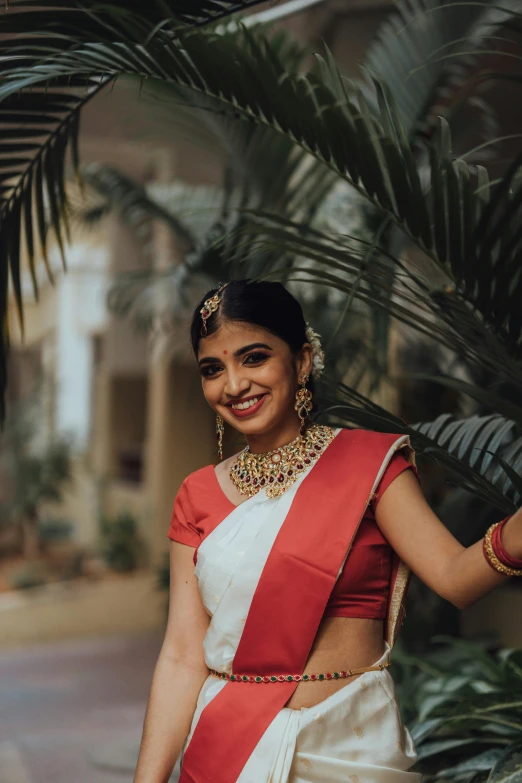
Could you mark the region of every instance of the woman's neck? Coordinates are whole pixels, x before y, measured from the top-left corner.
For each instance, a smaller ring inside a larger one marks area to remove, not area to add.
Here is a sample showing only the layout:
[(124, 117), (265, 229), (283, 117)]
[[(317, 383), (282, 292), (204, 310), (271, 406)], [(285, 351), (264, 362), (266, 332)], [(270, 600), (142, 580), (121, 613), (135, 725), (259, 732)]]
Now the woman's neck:
[(300, 421), (296, 416), (295, 420), (290, 418), (287, 423), (273, 431), (249, 436), (246, 437), (250, 452), (256, 454), (269, 452), (286, 445), (294, 440), (298, 437), (300, 430)]

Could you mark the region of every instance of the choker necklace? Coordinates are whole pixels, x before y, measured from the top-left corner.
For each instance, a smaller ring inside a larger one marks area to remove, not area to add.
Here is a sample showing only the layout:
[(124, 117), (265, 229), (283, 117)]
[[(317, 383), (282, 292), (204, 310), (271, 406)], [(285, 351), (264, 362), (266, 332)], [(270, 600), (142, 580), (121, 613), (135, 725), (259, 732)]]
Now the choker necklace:
[(242, 495), (252, 496), (265, 487), (267, 497), (277, 497), (292, 485), (295, 481), (309, 466), (315, 462), (336, 436), (331, 427), (314, 423), (308, 427), (304, 435), (300, 435), (288, 444), (268, 452), (257, 454), (251, 453), (248, 446), (240, 453), (230, 470), (230, 477), (234, 485)]

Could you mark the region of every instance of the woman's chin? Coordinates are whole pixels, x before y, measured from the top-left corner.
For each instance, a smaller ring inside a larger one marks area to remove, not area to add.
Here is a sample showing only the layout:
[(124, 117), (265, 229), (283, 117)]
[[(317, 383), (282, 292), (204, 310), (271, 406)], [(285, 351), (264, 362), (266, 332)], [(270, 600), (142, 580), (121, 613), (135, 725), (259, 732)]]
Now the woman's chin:
[(262, 434), (270, 429), (270, 420), (268, 417), (255, 415), (250, 418), (237, 419), (231, 422), (232, 426), (245, 435), (255, 435)]

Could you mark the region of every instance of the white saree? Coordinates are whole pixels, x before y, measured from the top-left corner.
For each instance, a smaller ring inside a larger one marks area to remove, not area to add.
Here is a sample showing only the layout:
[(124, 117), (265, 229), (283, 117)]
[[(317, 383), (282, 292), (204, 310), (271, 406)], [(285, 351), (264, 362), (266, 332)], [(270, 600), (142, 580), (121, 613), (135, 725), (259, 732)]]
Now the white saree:
[[(229, 778), (241, 783), (418, 783), (420, 775), (408, 771), (417, 759), (412, 739), (401, 721), (392, 678), (387, 669), (364, 673), (314, 707), (295, 710), (283, 707), (277, 713), (260, 738), (237, 777)], [(263, 490), (237, 507), (204, 539), (198, 550), (196, 574), (203, 602), (212, 619), (204, 643), (205, 660), (210, 669), (230, 673), (260, 579), (275, 542), (303, 482), (317, 464), (311, 466), (281, 497), (268, 498)], [(279, 683), (252, 686), (227, 682), (210, 675), (201, 689), (189, 736), (185, 744), (182, 762), (205, 708), (226, 688), (241, 690), (245, 687), (278, 689)], [(371, 486), (374, 491), (394, 451), (408, 444), (407, 436), (396, 437), (387, 452)], [(181, 781), (204, 781), (207, 777), (182, 773)], [(391, 646), (385, 640), (383, 656), (376, 663), (389, 661)]]

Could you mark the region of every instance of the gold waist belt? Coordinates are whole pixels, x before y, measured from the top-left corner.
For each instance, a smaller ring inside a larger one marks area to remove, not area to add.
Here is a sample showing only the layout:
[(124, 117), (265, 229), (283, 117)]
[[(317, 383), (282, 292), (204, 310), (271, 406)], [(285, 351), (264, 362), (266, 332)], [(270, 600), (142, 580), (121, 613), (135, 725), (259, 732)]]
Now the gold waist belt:
[(319, 681), (345, 678), (369, 671), (381, 671), (385, 668), (391, 666), (391, 661), (371, 666), (340, 671), (316, 674), (309, 674), (295, 675), (291, 674), (269, 675), (263, 675), (230, 674), (212, 669), (209, 670), (211, 674), (221, 679), (233, 682), (269, 683), (284, 682)]

